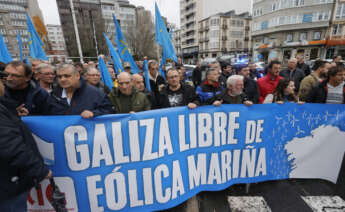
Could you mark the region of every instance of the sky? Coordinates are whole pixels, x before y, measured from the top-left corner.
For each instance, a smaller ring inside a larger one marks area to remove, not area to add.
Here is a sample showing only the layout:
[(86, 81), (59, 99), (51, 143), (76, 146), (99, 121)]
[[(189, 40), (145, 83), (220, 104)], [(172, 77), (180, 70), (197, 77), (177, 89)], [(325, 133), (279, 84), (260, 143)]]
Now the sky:
[[(176, 24), (176, 26), (179, 26), (179, 0), (158, 0), (156, 1), (159, 7), (161, 15), (168, 18), (168, 22)], [(60, 23), (59, 16), (56, 3), (56, 0), (38, 0), (38, 2), (43, 14), (45, 24), (55, 24), (59, 25)], [(155, 0), (129, 0), (130, 3), (136, 6), (143, 6), (147, 9), (151, 11), (152, 15), (154, 15), (154, 6)]]

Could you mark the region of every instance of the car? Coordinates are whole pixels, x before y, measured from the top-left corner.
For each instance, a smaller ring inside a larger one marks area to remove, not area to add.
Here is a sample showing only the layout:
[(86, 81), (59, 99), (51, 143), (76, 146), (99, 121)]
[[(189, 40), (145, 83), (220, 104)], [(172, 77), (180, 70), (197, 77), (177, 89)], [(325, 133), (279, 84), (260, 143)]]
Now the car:
[(185, 77), (188, 81), (192, 81), (192, 78), (193, 72), (196, 67), (196, 65), (184, 65), (185, 71)]

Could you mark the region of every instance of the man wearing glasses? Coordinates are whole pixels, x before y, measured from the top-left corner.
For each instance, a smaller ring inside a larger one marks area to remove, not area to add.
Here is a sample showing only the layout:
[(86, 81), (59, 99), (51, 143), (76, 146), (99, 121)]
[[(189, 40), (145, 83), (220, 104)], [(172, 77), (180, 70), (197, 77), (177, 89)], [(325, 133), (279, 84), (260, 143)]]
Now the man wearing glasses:
[(31, 70), (25, 63), (18, 61), (14, 61), (6, 65), (4, 73), (7, 75), (5, 85), (5, 97), (12, 100), (16, 102), (16, 108), (18, 115), (22, 116), (29, 115), (46, 115), (48, 112), (49, 106), (47, 102), (49, 95), (45, 90), (36, 84), (31, 80), (32, 74)]
[(39, 65), (38, 65), (36, 69), (37, 69), (37, 77), (39, 81), (39, 85), (49, 93), (52, 91), (55, 78), (55, 74), (54, 67), (50, 65), (43, 63)]
[(84, 118), (92, 118), (96, 116), (113, 113), (112, 105), (105, 93), (101, 91), (97, 88), (88, 84), (85, 80), (81, 78), (79, 71), (72, 65), (66, 64), (58, 67), (56, 73), (58, 81), (58, 86), (54, 88), (51, 94), (50, 105), (50, 115), (80, 115)]

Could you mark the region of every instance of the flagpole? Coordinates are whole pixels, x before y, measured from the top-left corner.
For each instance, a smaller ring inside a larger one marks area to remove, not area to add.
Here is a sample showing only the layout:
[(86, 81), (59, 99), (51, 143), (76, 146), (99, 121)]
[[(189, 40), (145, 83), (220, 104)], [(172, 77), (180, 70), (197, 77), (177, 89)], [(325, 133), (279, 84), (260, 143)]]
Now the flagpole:
[(73, 4), (73, 0), (70, 0), (70, 5), (72, 16), (73, 22), (76, 38), (78, 50), (80, 58), (80, 62), (83, 63), (84, 63), (82, 50), (81, 47), (79, 33), (77, 25), (75, 13)]

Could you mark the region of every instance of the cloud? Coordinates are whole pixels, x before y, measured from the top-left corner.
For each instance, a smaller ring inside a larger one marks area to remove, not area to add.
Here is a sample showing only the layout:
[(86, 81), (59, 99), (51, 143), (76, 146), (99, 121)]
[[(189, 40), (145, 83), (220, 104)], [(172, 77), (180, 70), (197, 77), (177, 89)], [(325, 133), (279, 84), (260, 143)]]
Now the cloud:
[[(169, 23), (173, 23), (174, 25), (175, 23), (178, 28), (180, 25), (180, 20), (179, 13), (180, 15), (179, 8), (179, 0), (157, 0), (157, 4), (160, 10), (161, 15), (165, 17), (167, 17)], [(129, 0), (130, 3), (136, 6), (143, 6), (145, 9), (150, 10), (153, 16), (155, 15), (155, 0)]]
[(39, 6), (43, 14), (44, 22), (46, 24), (51, 24), (60, 25), (60, 20), (56, 2), (56, 0), (38, 0)]

